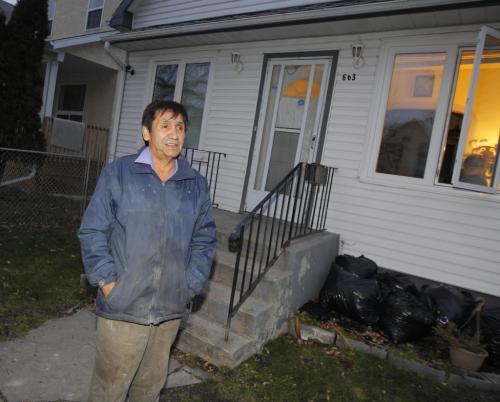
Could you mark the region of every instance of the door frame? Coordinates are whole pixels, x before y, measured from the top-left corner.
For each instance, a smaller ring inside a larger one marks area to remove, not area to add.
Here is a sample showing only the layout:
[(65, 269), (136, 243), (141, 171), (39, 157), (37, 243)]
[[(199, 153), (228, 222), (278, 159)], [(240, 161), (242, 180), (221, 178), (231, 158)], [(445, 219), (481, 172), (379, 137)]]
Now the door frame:
[(265, 53), (264, 55), (260, 79), (259, 90), (256, 107), (249, 153), (241, 201), (239, 211), (240, 213), (245, 212), (245, 207), (252, 164), (255, 150), (255, 146), (259, 123), (260, 111), (262, 104), (262, 100), (268, 65), (270, 60), (279, 59), (295, 58), (297, 59), (304, 58), (331, 57), (331, 62), (330, 75), (328, 79), (324, 101), (324, 111), (320, 125), (315, 160), (316, 164), (321, 161), (329, 115), (330, 115), (331, 102), (337, 69), (339, 50), (329, 50), (327, 51), (315, 51), (299, 52), (277, 53)]

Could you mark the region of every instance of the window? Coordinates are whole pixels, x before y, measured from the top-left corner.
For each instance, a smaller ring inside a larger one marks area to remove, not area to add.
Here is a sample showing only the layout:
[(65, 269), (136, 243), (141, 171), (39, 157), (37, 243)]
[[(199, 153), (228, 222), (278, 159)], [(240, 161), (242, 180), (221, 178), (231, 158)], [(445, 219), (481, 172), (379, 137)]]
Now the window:
[(379, 154), (377, 163), (376, 172), (388, 174), (423, 178), (424, 174), (436, 110), (446, 58), (446, 53), (430, 53), (428, 54), (397, 54), (395, 58)]
[(85, 85), (62, 85), (59, 93), (57, 117), (70, 120), (81, 122), (83, 121), (84, 102), (86, 89)]
[[(383, 174), (387, 177), (405, 177), (424, 182), (486, 192), (498, 192), (500, 175), (498, 152), (500, 137), (500, 100), (497, 95), (500, 91), (500, 33), (484, 26), (476, 49), (459, 48), (453, 80), (445, 84), (446, 71), (453, 72), (453, 65), (447, 70), (447, 65), (455, 59), (456, 50), (445, 49), (441, 52), (415, 53), (395, 53), (389, 83), (387, 103), (374, 168), (375, 174)], [(442, 137), (442, 148), (438, 150)], [(441, 119), (436, 118), (440, 112)]]
[(188, 148), (193, 148), (197, 149), (199, 146), (203, 123), (203, 113), (205, 108), (207, 88), (209, 79), (210, 63), (205, 62), (201, 63), (191, 63), (165, 64), (157, 65), (156, 69), (153, 93), (153, 100), (174, 100), (182, 103), (185, 107), (187, 111), (189, 119), (188, 128), (184, 146)]
[(101, 24), (102, 13), (103, 9), (104, 0), (89, 0), (88, 11), (87, 16), (86, 29), (99, 28)]
[(153, 100), (172, 100), (174, 99), (177, 77), (178, 65), (175, 64), (171, 65), (161, 65), (157, 67), (155, 81), (153, 96)]
[(51, 1), (50, 1), (48, 5), (48, 30), (50, 36), (52, 32), (52, 27), (55, 14), (56, 3), (55, 0)]
[[(470, 88), (466, 96), (465, 109), (461, 127), (456, 159), (457, 163), (453, 172), (452, 184), (457, 187), (488, 192), (497, 192), (499, 186), (500, 172), (498, 161), (498, 156), (500, 137), (500, 100), (498, 96), (500, 89), (500, 32), (485, 27), (481, 33), (479, 43), (475, 53), (463, 52), (460, 61), (458, 69), (458, 77), (470, 82)], [(454, 101), (460, 102), (460, 93), (456, 89)]]
[(438, 177), (437, 179), (438, 183), (451, 184), (460, 136), (467, 97), (471, 77), (474, 54), (474, 50), (461, 50), (456, 73), (454, 93), (452, 97), (451, 107), (448, 115), (445, 139), (443, 146), (444, 151), (442, 155)]

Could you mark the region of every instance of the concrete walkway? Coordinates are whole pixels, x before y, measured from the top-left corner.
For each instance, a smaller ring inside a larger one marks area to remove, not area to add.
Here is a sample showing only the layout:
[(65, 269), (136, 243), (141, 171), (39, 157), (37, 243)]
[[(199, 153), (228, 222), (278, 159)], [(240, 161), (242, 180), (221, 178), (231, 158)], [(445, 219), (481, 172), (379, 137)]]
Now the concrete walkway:
[[(0, 402), (55, 401), (86, 401), (95, 355), (95, 317), (92, 312), (85, 310), (80, 310), (72, 316), (48, 321), (38, 328), (30, 332), (26, 337), (0, 343)], [(170, 365), (166, 387), (172, 387), (199, 383), (209, 375), (202, 371), (181, 365), (172, 359)]]

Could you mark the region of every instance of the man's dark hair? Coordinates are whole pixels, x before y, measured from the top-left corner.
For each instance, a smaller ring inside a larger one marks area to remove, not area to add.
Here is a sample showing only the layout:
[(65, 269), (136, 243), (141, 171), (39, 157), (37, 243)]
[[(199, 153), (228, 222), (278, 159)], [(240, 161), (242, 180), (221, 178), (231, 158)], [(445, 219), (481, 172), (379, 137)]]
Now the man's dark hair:
[[(163, 114), (164, 112), (168, 110), (172, 112), (174, 117), (176, 117), (180, 114), (183, 118), (186, 127), (188, 123), (188, 117), (187, 112), (184, 106), (177, 102), (169, 100), (156, 100), (148, 104), (145, 109), (142, 116), (142, 126), (147, 128), (150, 132), (152, 129), (152, 124), (156, 116)], [(144, 141), (147, 146), (149, 141)]]

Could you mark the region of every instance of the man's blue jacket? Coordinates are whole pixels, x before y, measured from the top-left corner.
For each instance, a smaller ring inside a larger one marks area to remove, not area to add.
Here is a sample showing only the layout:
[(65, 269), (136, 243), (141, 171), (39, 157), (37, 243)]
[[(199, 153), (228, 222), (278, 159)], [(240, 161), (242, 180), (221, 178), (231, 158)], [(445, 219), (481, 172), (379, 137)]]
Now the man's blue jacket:
[(209, 276), (216, 244), (215, 227), (206, 179), (190, 167), (188, 162), (181, 156), (177, 159), (178, 170), (166, 183), (162, 182), (150, 165), (135, 162), (138, 154), (119, 158), (106, 167), (100, 177), (93, 197), (84, 215), (79, 232), (83, 261), (88, 280), (93, 285), (116, 281), (116, 285), (106, 298), (99, 289), (96, 301), (96, 314), (105, 318), (143, 324), (157, 324), (167, 320), (178, 318), (185, 312), (188, 301), (202, 289)]

